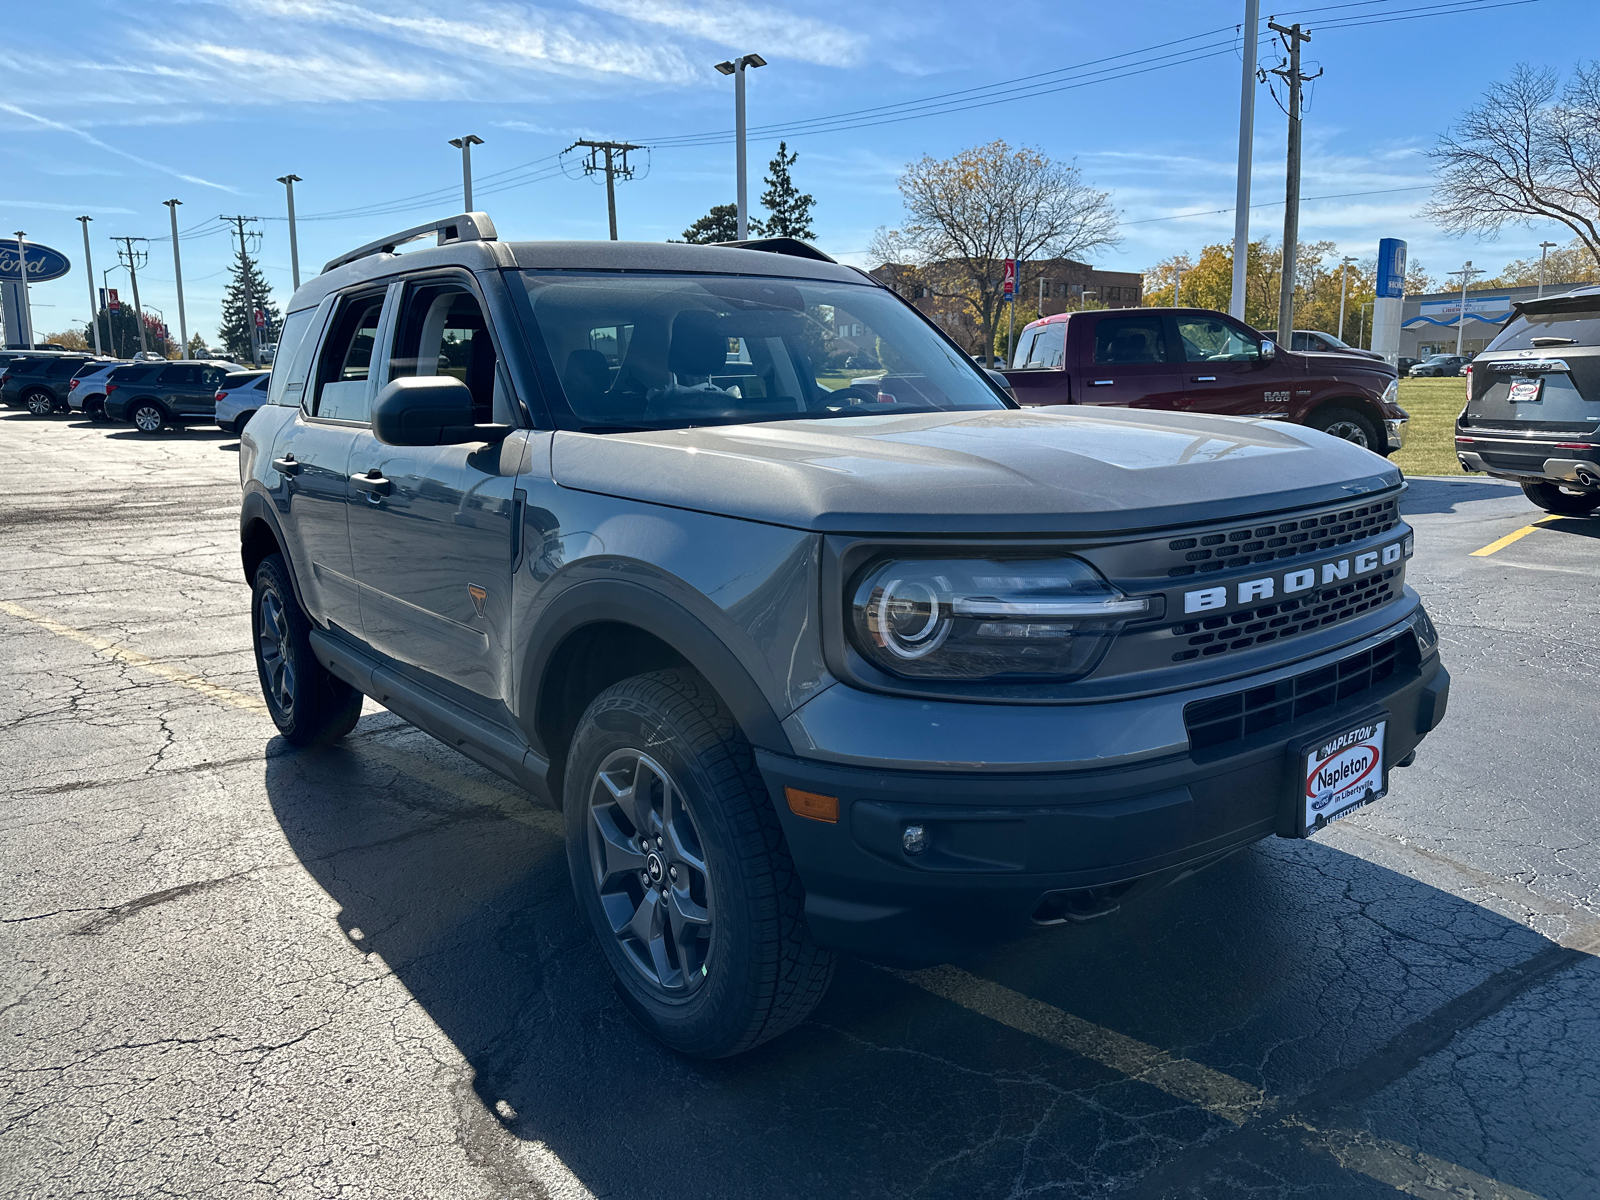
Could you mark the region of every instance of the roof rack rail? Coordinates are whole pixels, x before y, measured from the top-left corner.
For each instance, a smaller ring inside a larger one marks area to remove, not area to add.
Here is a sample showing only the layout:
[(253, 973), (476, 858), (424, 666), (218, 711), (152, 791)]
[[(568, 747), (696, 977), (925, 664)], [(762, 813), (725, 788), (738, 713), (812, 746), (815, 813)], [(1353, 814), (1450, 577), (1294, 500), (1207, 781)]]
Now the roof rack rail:
[(323, 273), (377, 253), (393, 253), (398, 246), (437, 233), (437, 245), (473, 241), (497, 241), (497, 234), (494, 224), (486, 212), (476, 211), (464, 213), (416, 226), (363, 245), (331, 260), (323, 267)]
[(724, 247), (760, 251), (832, 263), (837, 261), (808, 243), (796, 238), (785, 236), (779, 236), (714, 243)]

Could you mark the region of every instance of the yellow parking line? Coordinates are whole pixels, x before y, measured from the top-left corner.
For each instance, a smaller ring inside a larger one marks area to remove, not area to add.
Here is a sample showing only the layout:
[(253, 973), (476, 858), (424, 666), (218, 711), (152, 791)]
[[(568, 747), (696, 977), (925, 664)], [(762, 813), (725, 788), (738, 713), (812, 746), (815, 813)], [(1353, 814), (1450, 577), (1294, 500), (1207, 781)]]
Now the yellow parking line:
[(265, 701), (259, 696), (248, 695), (122, 646), (108, 639), (72, 627), (12, 602), (0, 601), (0, 611), (34, 624), (52, 633), (79, 643), (114, 661), (123, 663), (232, 707), (269, 715)]
[(1515, 531), (1475, 551), (1471, 552), (1470, 556), (1478, 557), (1489, 556), (1524, 537), (1552, 521), (1561, 519), (1557, 516), (1551, 516), (1540, 520)]

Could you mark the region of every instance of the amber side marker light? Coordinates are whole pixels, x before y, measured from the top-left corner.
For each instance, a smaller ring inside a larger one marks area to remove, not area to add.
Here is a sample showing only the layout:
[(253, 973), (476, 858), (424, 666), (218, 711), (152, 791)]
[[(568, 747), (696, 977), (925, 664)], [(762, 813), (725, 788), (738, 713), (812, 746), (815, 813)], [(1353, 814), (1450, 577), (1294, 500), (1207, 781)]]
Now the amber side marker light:
[(797, 816), (829, 823), (837, 823), (839, 814), (839, 801), (837, 797), (808, 792), (791, 787), (784, 787), (785, 795), (789, 808)]

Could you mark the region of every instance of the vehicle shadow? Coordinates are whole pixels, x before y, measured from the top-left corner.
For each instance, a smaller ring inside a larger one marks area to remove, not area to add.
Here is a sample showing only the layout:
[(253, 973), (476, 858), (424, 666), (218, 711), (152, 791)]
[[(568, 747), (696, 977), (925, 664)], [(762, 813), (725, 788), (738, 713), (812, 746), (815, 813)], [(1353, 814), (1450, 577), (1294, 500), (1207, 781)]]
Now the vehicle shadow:
[(237, 435), (215, 428), (187, 426), (180, 429), (166, 429), (158, 434), (146, 434), (130, 427), (117, 430), (106, 435), (112, 440), (157, 441), (168, 439), (181, 439), (215, 442), (237, 439)]
[(1515, 484), (1498, 480), (1468, 477), (1457, 479), (1433, 477), (1407, 477), (1409, 486), (1401, 501), (1402, 515), (1460, 512), (1459, 506), (1477, 501), (1516, 498), (1522, 498), (1521, 489)]
[[(933, 995), (900, 976), (854, 960), (841, 961), (832, 991), (809, 1022), (738, 1059), (707, 1063), (680, 1058), (657, 1045), (626, 1014), (571, 897), (559, 820), (457, 755), (385, 717), (370, 717), (342, 744), (303, 753), (274, 741), (264, 771), (270, 805), (297, 858), (335, 902), (352, 954), (377, 955), (471, 1066), (481, 1119), (548, 1148), (594, 1195), (645, 1197), (989, 1196), (1037, 1189), (1068, 1196), (1099, 1196), (1231, 1126), (1217, 1116)], [(1234, 1076), (1277, 1097), (1298, 1095), (1333, 1070), (1350, 1067), (1447, 1001), (1550, 944), (1523, 925), (1323, 843), (1268, 842), (1096, 924), (1044, 930), (962, 966), (1015, 992)], [(1441, 1122), (1437, 1129), (1377, 1130), (1452, 1163), (1474, 1162), (1469, 1131)], [(1367, 1195), (1327, 1157), (1306, 1153), (1301, 1181), (1328, 1186), (1330, 1194)], [(1514, 1115), (1525, 1102), (1511, 1082), (1491, 1105)]]

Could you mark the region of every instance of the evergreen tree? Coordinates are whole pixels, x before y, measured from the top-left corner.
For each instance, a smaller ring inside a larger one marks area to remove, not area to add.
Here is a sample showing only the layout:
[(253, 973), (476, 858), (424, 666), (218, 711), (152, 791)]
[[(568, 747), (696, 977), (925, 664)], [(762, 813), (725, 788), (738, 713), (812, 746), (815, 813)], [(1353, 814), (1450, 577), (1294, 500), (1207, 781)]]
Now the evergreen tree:
[(778, 152), (769, 164), (769, 173), (764, 180), (768, 190), (760, 197), (760, 203), (772, 214), (765, 224), (765, 236), (798, 238), (804, 240), (815, 239), (817, 235), (812, 227), (812, 209), (815, 203), (813, 196), (799, 192), (789, 171), (797, 160), (798, 152), (787, 152), (786, 142), (780, 142)]
[[(684, 231), (683, 241), (695, 244), (710, 244), (738, 240), (737, 225), (737, 204), (726, 204), (712, 207), (707, 215), (700, 218)], [(751, 236), (762, 236), (764, 232), (763, 224), (759, 220), (751, 218), (748, 223)]]
[(272, 333), (281, 325), (279, 308), (271, 299), (271, 290), (255, 262), (242, 249), (236, 252), (231, 281), (224, 298), (219, 338), (234, 360), (243, 363), (251, 361), (253, 317), (254, 309), (261, 309), (266, 315), (267, 327), (261, 339), (262, 344), (272, 340)]

